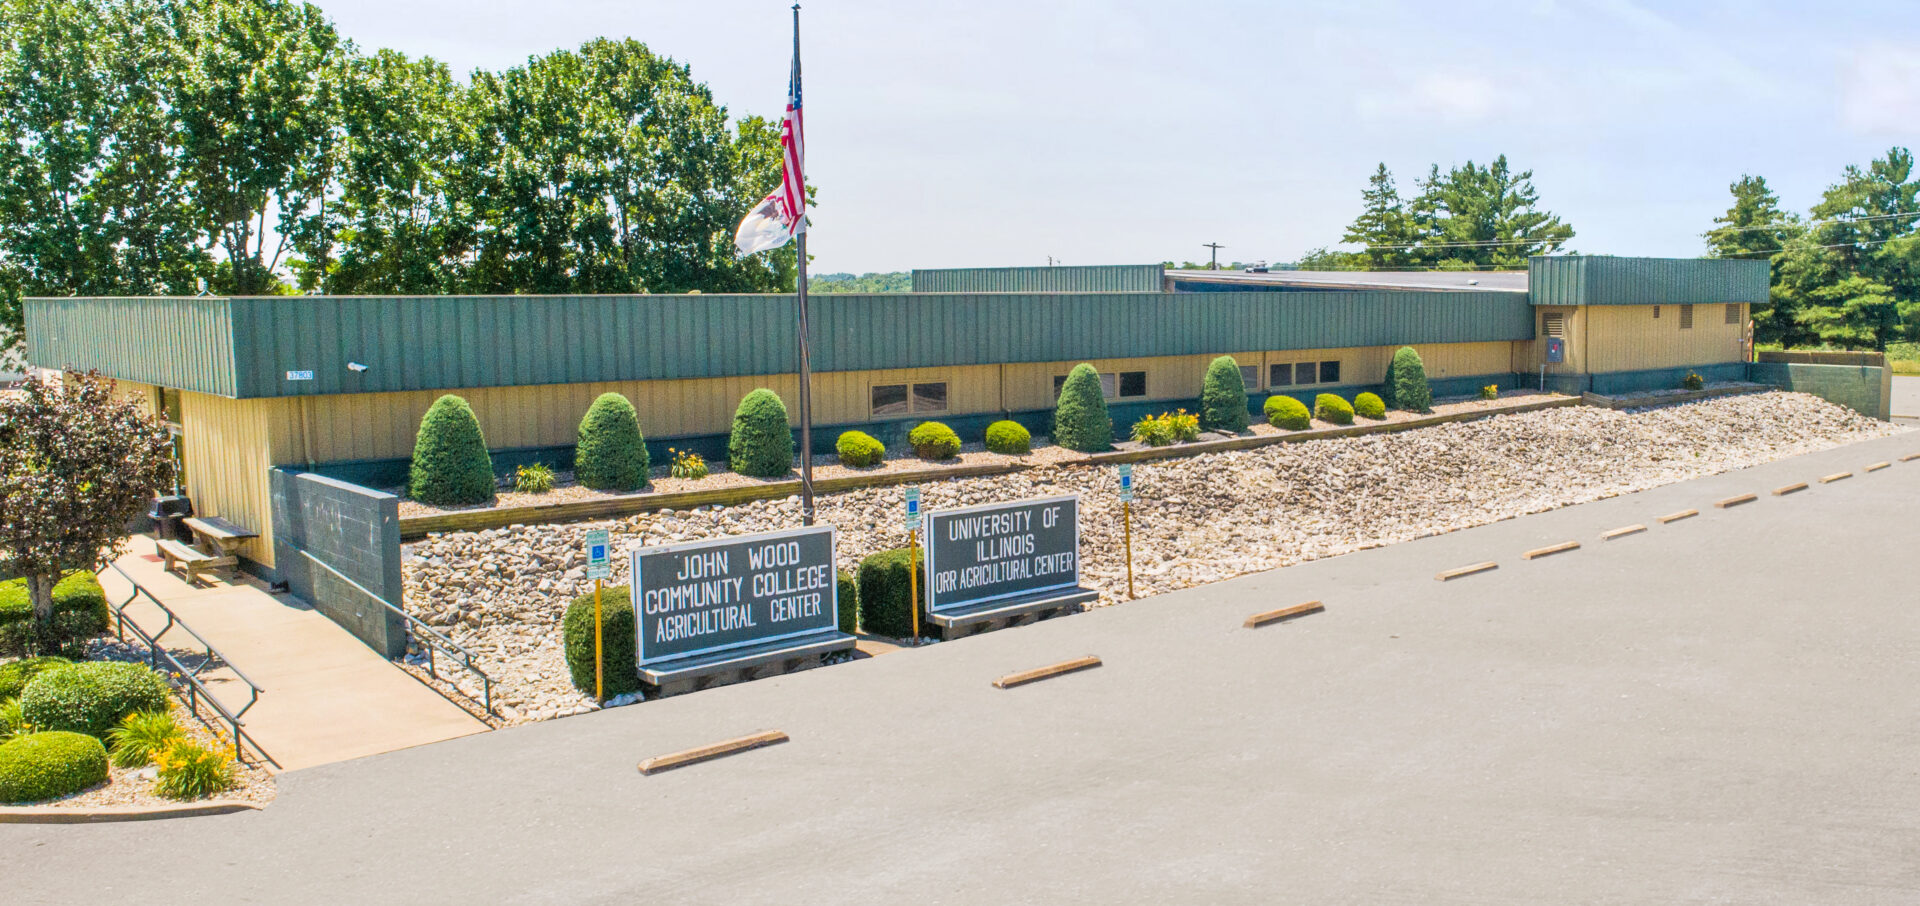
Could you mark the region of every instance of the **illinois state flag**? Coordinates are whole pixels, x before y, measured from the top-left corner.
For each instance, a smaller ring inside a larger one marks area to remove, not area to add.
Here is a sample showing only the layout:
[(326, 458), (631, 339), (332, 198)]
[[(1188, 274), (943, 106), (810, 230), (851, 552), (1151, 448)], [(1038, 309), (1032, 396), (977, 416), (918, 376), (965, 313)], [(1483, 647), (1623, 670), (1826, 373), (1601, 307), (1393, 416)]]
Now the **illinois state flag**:
[(782, 184), (743, 219), (736, 233), (736, 245), (739, 255), (743, 256), (783, 246), (806, 230), (803, 161), (804, 146), (799, 52), (796, 22), (796, 39), (788, 102), (781, 128), (784, 168)]

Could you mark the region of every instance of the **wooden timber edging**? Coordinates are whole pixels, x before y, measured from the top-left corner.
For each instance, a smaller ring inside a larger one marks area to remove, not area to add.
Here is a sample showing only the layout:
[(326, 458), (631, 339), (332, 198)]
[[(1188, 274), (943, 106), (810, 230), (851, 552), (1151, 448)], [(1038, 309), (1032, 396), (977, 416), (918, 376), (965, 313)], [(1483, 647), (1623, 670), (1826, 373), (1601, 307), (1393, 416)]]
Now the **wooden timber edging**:
[[(401, 518), (399, 530), (402, 542), (419, 540), (433, 533), (487, 530), (515, 525), (546, 524), (614, 518), (652, 511), (714, 505), (732, 505), (799, 495), (800, 481), (792, 479), (711, 489), (665, 493), (642, 493), (520, 506), (457, 511)], [(1277, 444), (1395, 432), (1495, 416), (1582, 405), (1581, 397), (1565, 396), (1495, 408), (1428, 416), (1407, 420), (1177, 444), (1164, 447), (1091, 454), (1054, 465), (1073, 466), (1130, 463), (1257, 448)], [(965, 466), (942, 467), (815, 480), (816, 494), (962, 478), (1001, 475), (1038, 467), (1038, 462), (1011, 461)]]

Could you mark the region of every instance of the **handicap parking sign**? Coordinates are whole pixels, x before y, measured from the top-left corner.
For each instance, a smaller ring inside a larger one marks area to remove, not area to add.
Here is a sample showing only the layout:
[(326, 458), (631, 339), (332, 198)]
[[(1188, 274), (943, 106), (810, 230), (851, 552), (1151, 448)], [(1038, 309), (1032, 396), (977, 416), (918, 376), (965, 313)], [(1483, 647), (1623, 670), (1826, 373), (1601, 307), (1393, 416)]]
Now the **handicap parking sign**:
[(605, 579), (611, 576), (609, 549), (609, 533), (605, 530), (596, 530), (586, 533), (586, 543), (588, 556), (587, 579)]

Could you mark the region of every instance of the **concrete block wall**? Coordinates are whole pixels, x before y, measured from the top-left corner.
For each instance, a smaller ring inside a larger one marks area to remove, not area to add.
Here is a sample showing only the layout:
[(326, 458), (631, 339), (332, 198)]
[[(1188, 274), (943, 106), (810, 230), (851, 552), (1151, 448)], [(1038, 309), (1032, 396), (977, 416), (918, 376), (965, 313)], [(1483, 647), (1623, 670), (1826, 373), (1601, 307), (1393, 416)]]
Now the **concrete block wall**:
[[(292, 592), (389, 659), (404, 656), (408, 640), (404, 620), (353, 583), (399, 607), (402, 589), (397, 497), (310, 472), (275, 467), (270, 473), (276, 567)], [(353, 581), (346, 582), (308, 558), (322, 561)]]
[(1891, 372), (1890, 368), (1861, 365), (1813, 364), (1785, 362), (1756, 362), (1747, 366), (1749, 380), (1779, 387), (1784, 390), (1809, 393), (1873, 418), (1889, 420), (1891, 416)]

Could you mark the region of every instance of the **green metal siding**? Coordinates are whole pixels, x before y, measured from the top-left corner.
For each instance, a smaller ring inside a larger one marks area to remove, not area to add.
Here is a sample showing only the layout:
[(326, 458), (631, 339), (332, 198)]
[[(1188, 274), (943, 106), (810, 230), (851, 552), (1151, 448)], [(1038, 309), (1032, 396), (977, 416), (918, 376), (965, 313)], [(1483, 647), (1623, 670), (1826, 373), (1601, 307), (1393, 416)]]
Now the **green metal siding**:
[(1059, 292), (1162, 292), (1164, 271), (1162, 265), (1113, 265), (1103, 266), (979, 268), (913, 270), (912, 288), (915, 293)]
[[(241, 398), (629, 380), (678, 379), (785, 373), (796, 370), (792, 295), (678, 295), (562, 297), (270, 297), (217, 300), (66, 300), (28, 310), (37, 337), (54, 321), (82, 323), (93, 305), (107, 322), (131, 304), (145, 309), (143, 326), (123, 328), (124, 341), (80, 346), (62, 340), (58, 363), (100, 368), (117, 376)], [(1232, 350), (1318, 348), (1532, 339), (1533, 321), (1525, 296), (1512, 292), (1382, 292), (1287, 294), (1254, 292), (1181, 295), (1152, 293), (834, 294), (813, 297), (815, 370), (833, 371), (1220, 353)], [(286, 381), (288, 371), (312, 371), (312, 381)]]
[(1736, 303), (1763, 304), (1769, 301), (1770, 266), (1766, 260), (1635, 258), (1599, 256), (1536, 257), (1529, 260), (1529, 291), (1535, 305), (1634, 305)]
[(224, 396), (236, 394), (234, 345), (228, 300), (220, 298), (164, 297), (118, 298), (33, 298), (25, 300), (26, 338), (29, 362), (37, 367), (95, 369), (113, 378)]

